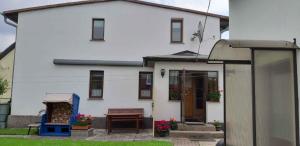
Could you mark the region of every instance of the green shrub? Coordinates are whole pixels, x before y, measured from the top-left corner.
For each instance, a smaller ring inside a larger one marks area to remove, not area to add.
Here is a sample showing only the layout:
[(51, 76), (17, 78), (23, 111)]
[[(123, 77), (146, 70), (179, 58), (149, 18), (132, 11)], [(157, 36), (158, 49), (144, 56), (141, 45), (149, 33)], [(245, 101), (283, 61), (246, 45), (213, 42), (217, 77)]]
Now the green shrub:
[(0, 95), (2, 95), (7, 91), (8, 87), (8, 81), (1, 78), (0, 79)]

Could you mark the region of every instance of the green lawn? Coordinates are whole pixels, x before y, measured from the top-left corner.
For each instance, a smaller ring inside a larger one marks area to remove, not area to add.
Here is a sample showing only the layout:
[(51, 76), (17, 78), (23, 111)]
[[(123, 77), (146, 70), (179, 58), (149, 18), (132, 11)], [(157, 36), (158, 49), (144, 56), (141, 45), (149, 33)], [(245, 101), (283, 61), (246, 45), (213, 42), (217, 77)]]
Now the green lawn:
[[(29, 128), (8, 128), (4, 129), (0, 129), (0, 135), (27, 135), (28, 129)], [(32, 128), (30, 134), (31, 135), (36, 135), (37, 133), (37, 132), (36, 128)]]
[(65, 140), (59, 140), (39, 139), (31, 139), (11, 138), (0, 138), (0, 145), (7, 146), (172, 146), (172, 144), (168, 142), (160, 141), (144, 141), (126, 142), (105, 142), (93, 141)]

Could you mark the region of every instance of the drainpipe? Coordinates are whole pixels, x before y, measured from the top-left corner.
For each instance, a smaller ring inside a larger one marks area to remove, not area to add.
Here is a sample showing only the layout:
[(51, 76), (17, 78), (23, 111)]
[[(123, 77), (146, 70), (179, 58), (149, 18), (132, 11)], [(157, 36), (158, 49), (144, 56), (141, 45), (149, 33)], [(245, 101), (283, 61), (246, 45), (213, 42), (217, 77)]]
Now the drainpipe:
[(13, 27), (17, 28), (17, 24), (14, 23), (9, 21), (7, 17), (2, 13), (0, 11), (0, 13), (4, 18), (4, 22), (9, 25)]

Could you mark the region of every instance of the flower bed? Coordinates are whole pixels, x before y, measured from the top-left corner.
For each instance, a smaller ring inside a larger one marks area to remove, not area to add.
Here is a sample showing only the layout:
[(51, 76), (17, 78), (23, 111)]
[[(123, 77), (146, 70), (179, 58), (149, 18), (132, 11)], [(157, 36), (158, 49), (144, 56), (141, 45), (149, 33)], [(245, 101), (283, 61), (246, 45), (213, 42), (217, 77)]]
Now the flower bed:
[(173, 130), (177, 130), (178, 129), (178, 125), (176, 119), (175, 118), (171, 118), (169, 122), (170, 125), (170, 129)]
[(72, 123), (72, 129), (75, 130), (86, 130), (91, 128), (92, 121), (95, 119), (90, 115), (79, 114), (77, 115), (76, 116), (76, 121), (73, 125)]
[(155, 121), (155, 136), (164, 137), (168, 136), (169, 134), (170, 129), (169, 122), (168, 122), (164, 120), (160, 120), (162, 121)]

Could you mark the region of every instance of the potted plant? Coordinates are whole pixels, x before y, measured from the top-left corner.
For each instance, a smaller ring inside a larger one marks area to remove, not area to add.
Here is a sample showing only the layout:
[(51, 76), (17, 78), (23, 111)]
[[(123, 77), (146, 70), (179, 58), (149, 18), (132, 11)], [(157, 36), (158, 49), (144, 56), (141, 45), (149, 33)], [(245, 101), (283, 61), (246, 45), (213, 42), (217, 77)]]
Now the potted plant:
[(220, 91), (214, 91), (216, 92), (212, 92), (207, 95), (207, 100), (210, 101), (215, 102), (219, 102), (220, 100), (221, 95)]
[(215, 126), (216, 130), (216, 131), (220, 131), (222, 128), (222, 126), (220, 122), (215, 120), (214, 121), (212, 124)]
[(155, 135), (161, 137), (165, 137), (169, 135), (169, 133), (170, 127), (168, 122), (164, 120), (160, 120), (162, 121), (155, 121)]
[(92, 121), (95, 119), (90, 115), (79, 114), (74, 118), (76, 118), (76, 122), (73, 124), (72, 125), (72, 129), (75, 130), (87, 130), (91, 128)]
[(178, 129), (178, 125), (175, 118), (171, 118), (169, 122), (170, 126), (170, 129), (173, 130), (177, 130)]

